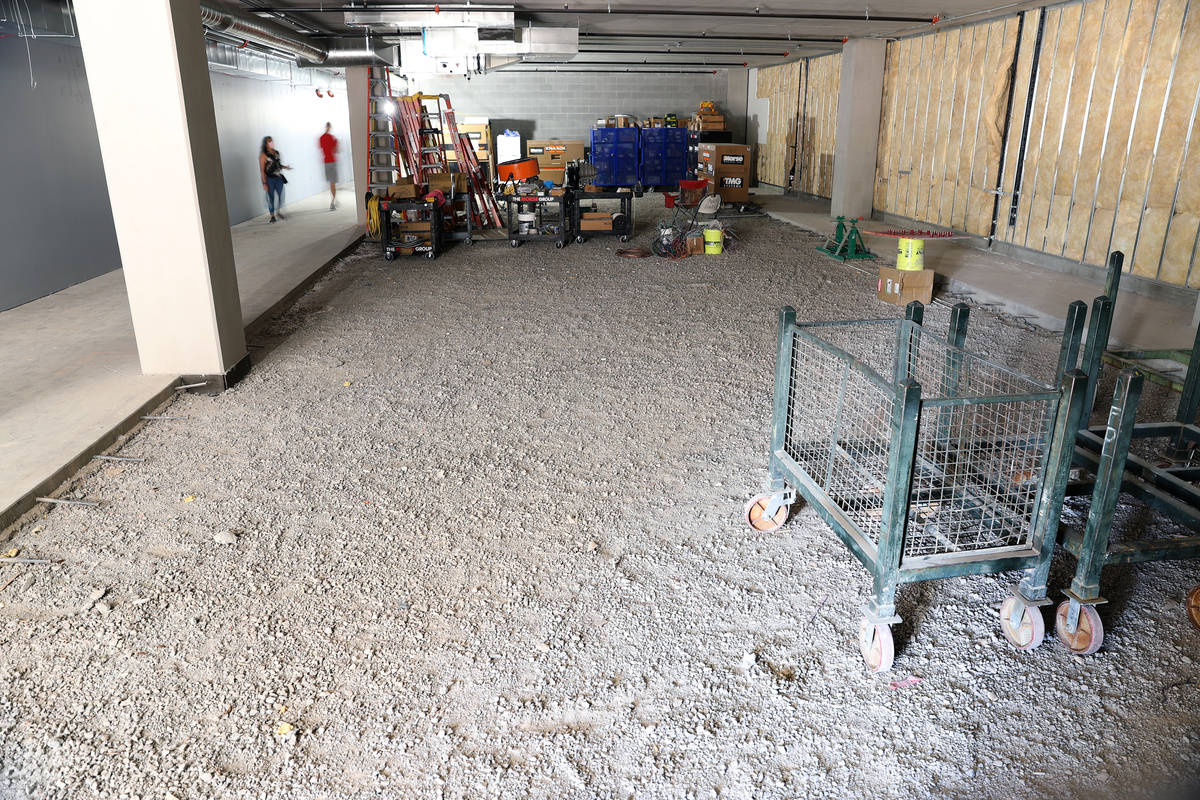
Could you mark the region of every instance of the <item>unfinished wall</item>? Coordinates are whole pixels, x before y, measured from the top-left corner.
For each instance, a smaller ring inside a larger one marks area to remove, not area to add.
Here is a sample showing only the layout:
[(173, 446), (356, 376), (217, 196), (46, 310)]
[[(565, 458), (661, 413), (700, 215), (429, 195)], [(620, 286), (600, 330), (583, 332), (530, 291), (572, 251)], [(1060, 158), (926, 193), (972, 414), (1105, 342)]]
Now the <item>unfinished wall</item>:
[(876, 209), (981, 235), (1002, 242), (1099, 267), (1112, 249), (1125, 251), (1127, 272), (1177, 286), (1200, 287), (1200, 270), (1193, 269), (1200, 221), (1200, 148), (1191, 144), (1200, 100), (1200, 7), (1183, 0), (1091, 0), (1055, 5), (993, 22), (889, 43), (875, 200)]
[[(547, 70), (538, 74), (503, 70), (471, 78), (423, 76), (410, 82), (410, 90), (434, 93), (448, 93), (460, 120), (466, 116), (484, 116), (491, 120), (493, 135), (509, 128), (519, 131), (524, 138), (561, 138), (590, 140), (590, 131), (598, 118), (618, 113), (630, 114), (642, 118), (674, 112), (682, 118), (690, 116), (703, 100), (714, 100), (722, 110), (727, 110), (728, 78), (722, 71), (653, 74), (556, 72)], [(738, 108), (735, 119), (745, 112)]]
[(120, 259), (81, 50), (69, 41), (50, 38), (26, 39), (12, 37), (0, 39), (0, 97), (4, 98), (3, 131), (0, 165), (5, 191), (0, 193), (0, 237), (5, 252), (0, 267), (0, 310), (8, 309), (121, 267)]
[(832, 193), (832, 180), (841, 71), (841, 53), (808, 59), (804, 87), (801, 97), (801, 122), (798, 179), (794, 188), (802, 192), (823, 197), (830, 197)]
[(1140, 276), (1178, 285), (1200, 286), (1200, 274), (1192, 274), (1200, 209), (1200, 192), (1194, 187), (1200, 156), (1190, 145), (1200, 91), (1200, 7), (1190, 7), (1186, 0), (1096, 0), (1044, 9), (1044, 40), (1037, 64), (1026, 151), (1017, 198), (999, 232), (1003, 241), (1090, 264), (1102, 265), (1110, 249), (1126, 252), (1126, 270)]
[(1000, 158), (1004, 148), (1003, 133), (1011, 67), (1017, 54), (1019, 19), (1008, 18), (888, 43), (874, 205), (877, 210), (984, 235), (990, 232)]
[(806, 61), (800, 60), (772, 67), (760, 68), (757, 72), (756, 97), (767, 101), (767, 112), (765, 145), (759, 147), (757, 157), (757, 173), (759, 182), (788, 187), (788, 179), (795, 166), (795, 146), (799, 133), (800, 100), (803, 90), (802, 84)]

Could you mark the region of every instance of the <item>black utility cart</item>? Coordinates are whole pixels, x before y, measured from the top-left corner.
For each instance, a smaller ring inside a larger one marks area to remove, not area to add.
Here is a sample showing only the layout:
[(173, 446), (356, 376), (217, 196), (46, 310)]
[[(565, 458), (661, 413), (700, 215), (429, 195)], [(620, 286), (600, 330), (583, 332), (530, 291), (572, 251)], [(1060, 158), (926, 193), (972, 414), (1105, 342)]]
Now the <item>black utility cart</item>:
[[(428, 258), (435, 258), (443, 251), (445, 240), (442, 208), (435, 203), (417, 199), (407, 200), (384, 199), (379, 202), (382, 221), (380, 228), (380, 237), (385, 260), (392, 260), (398, 255), (423, 255)], [(409, 212), (410, 220), (400, 219), (401, 212)]]
[[(590, 236), (619, 236), (622, 242), (627, 242), (634, 234), (633, 211), (633, 200), (635, 193), (631, 191), (607, 191), (593, 192), (585, 191), (577, 193), (571, 207), (572, 227), (575, 233), (575, 242), (581, 244)], [(602, 209), (591, 201), (619, 201), (619, 215), (613, 219), (612, 229), (583, 230), (583, 214)]]
[(572, 234), (571, 206), (573, 202), (572, 193), (568, 189), (557, 195), (546, 192), (527, 194), (496, 194), (497, 200), (505, 203), (507, 232), (510, 246), (516, 247), (525, 241), (553, 241), (556, 248), (563, 248)]

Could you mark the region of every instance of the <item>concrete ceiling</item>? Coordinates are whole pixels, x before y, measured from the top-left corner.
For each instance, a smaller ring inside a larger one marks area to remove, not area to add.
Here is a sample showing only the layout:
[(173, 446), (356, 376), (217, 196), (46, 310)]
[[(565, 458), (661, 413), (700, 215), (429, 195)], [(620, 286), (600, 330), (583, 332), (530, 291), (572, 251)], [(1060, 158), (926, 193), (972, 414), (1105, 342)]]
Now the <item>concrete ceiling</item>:
[[(827, 0), (796, 2), (731, 3), (724, 0), (525, 0), (516, 3), (472, 2), (470, 7), (477, 10), (492, 5), (515, 11), (519, 23), (579, 27), (581, 53), (571, 61), (572, 68), (585, 69), (588, 62), (603, 66), (675, 65), (680, 67), (727, 68), (768, 65), (840, 49), (843, 37), (899, 37), (931, 29), (934, 17), (940, 18), (939, 26), (969, 23), (1047, 4), (1043, 2), (1006, 2), (1002, 0), (889, 0), (856, 4)], [(431, 11), (434, 5), (393, 0), (230, 0), (230, 4), (261, 14), (311, 36), (360, 37), (363, 30), (345, 25), (344, 10)], [(441, 3), (441, 10), (464, 10), (466, 2)], [(372, 31), (377, 38), (396, 32), (382, 25)]]

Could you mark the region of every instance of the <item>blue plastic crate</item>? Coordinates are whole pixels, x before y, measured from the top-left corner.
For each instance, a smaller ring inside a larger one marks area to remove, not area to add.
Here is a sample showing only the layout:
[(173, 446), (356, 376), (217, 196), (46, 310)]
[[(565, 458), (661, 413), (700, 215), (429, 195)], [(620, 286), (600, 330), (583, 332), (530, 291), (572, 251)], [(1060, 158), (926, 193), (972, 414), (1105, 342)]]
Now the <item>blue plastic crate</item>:
[(613, 187), (633, 186), (638, 182), (639, 162), (640, 128), (593, 128), (591, 136), (591, 162), (598, 172), (594, 181), (597, 186)]
[(639, 171), (640, 182), (645, 186), (677, 186), (680, 180), (686, 177), (688, 165), (687, 130), (680, 128), (649, 128), (641, 130), (641, 141)]

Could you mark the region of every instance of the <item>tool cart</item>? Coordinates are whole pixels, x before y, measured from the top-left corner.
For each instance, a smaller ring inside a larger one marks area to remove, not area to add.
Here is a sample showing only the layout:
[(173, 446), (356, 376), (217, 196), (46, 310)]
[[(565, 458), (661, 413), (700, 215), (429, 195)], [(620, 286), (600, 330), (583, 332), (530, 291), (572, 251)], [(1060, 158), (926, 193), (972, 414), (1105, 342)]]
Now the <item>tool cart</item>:
[(437, 203), (416, 199), (406, 200), (384, 199), (379, 202), (383, 222), (380, 226), (380, 238), (385, 259), (391, 261), (398, 255), (423, 255), (428, 258), (435, 258), (444, 250), (444, 220), (442, 208)]
[(525, 241), (553, 241), (557, 249), (564, 247), (571, 233), (571, 215), (572, 197), (571, 192), (563, 190), (559, 194), (546, 191), (506, 195), (497, 195), (497, 199), (506, 205), (505, 219), (510, 246), (516, 247)]
[[(622, 242), (627, 242), (634, 235), (633, 210), (634, 192), (607, 191), (597, 192), (588, 191), (577, 194), (575, 200), (571, 205), (572, 228), (575, 233), (575, 242), (582, 244), (588, 236), (619, 236)], [(618, 201), (620, 210), (614, 214), (600, 211), (595, 203), (590, 201)]]

